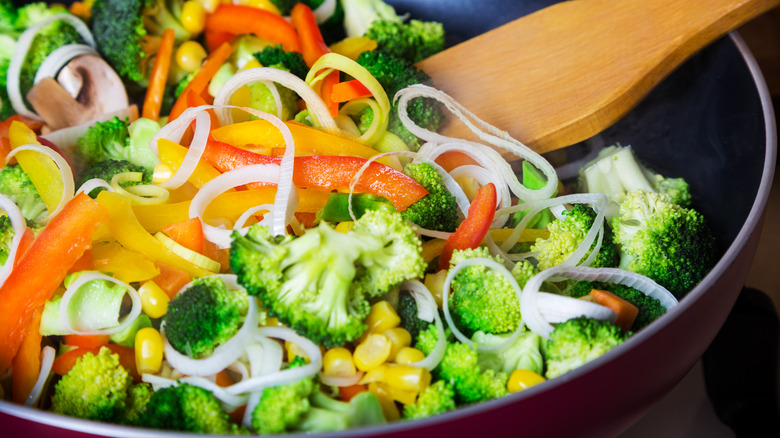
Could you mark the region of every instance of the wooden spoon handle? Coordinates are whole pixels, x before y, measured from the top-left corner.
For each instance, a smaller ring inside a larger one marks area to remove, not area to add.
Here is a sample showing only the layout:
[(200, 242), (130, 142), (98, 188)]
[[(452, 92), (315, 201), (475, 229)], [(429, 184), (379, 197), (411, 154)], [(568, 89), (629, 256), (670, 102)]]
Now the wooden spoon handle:
[[(504, 130), (541, 153), (567, 146), (584, 140), (598, 133), (624, 116), (657, 84), (684, 61), (711, 42), (779, 4), (780, 0), (577, 0), (560, 3), (533, 13), (451, 48), (421, 62), (417, 65), (432, 76), (435, 86), (449, 94), (484, 120)], [(455, 120), (445, 127), (445, 135), (468, 136), (468, 130)]]

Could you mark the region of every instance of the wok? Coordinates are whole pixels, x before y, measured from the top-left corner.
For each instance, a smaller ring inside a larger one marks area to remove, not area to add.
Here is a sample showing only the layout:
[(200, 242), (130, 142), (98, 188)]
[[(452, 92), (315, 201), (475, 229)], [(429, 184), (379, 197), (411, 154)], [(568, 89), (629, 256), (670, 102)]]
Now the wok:
[[(461, 436), (483, 432), (492, 436), (549, 436), (606, 437), (619, 435), (639, 419), (689, 372), (718, 332), (740, 292), (755, 252), (776, 161), (776, 131), (773, 110), (766, 85), (752, 55), (737, 34), (730, 34), (696, 55), (659, 85), (637, 108), (599, 136), (602, 143), (632, 145), (639, 157), (663, 175), (685, 177), (691, 185), (695, 205), (707, 217), (718, 238), (720, 258), (712, 272), (671, 311), (615, 349), (569, 374), (510, 396), (443, 414), (429, 419), (350, 431), (337, 436), (380, 436), (384, 437), (435, 436)], [(415, 17), (443, 21), (452, 44), (555, 2), (549, 1), (447, 0), (391, 0), (400, 12), (409, 12)], [(181, 434), (142, 430), (73, 419), (0, 401), (0, 422), (3, 436), (56, 434), (63, 437), (108, 436), (177, 436)], [(508, 72), (522, 80), (521, 72)]]

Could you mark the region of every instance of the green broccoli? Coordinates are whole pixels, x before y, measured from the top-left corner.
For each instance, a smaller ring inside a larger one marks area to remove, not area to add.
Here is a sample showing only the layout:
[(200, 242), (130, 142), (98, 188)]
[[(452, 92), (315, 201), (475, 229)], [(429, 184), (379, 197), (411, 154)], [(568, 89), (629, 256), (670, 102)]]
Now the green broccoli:
[(0, 216), (0, 266), (4, 265), (8, 258), (9, 253), (12, 240), (15, 234), (9, 217), (5, 215)]
[(455, 409), (455, 394), (451, 384), (444, 380), (438, 380), (423, 390), (419, 395), (414, 404), (403, 406), (403, 418), (409, 420), (425, 418)]
[[(451, 384), (455, 393), (455, 400), (458, 405), (475, 403), (501, 397), (507, 394), (508, 375), (502, 371), (491, 369), (484, 370), (480, 367), (478, 354), (476, 350), (468, 345), (456, 341), (451, 338), (451, 334), (445, 333), (447, 337), (447, 346), (442, 361), (433, 371), (433, 377), (438, 380), (444, 380)], [(420, 333), (415, 347), (427, 355), (432, 352), (437, 342), (438, 334), (435, 324)]]
[(423, 228), (441, 231), (452, 232), (458, 227), (459, 211), (456, 199), (445, 186), (442, 177), (430, 163), (407, 164), (404, 168), (404, 172), (426, 189), (429, 193), (400, 213), (407, 220)]
[(534, 276), (539, 273), (539, 269), (533, 264), (527, 260), (521, 260), (512, 267), (511, 272), (513, 277), (518, 283), (521, 288)]
[(407, 22), (395, 20), (381, 19), (372, 22), (364, 35), (378, 42), (377, 50), (408, 61), (412, 63), (416, 63), (443, 50), (445, 46), (445, 32), (442, 24), (434, 21), (424, 21), (413, 19)]
[(400, 319), (399, 327), (403, 328), (409, 332), (411, 336), (412, 344), (416, 342), (420, 332), (427, 329), (433, 323), (420, 319), (418, 316), (418, 309), (416, 301), (412, 295), (407, 291), (401, 291), (398, 296), (398, 301), (396, 305), (396, 311)]
[(271, 46), (265, 48), (261, 51), (254, 54), (254, 56), (261, 65), (268, 67), (279, 68), (288, 71), (302, 79), (308, 74), (309, 68), (306, 64), (301, 53), (297, 52), (288, 52), (283, 49), (281, 45)]
[(672, 202), (668, 195), (639, 190), (628, 194), (620, 206), (619, 215), (613, 218), (614, 240), (620, 251), (620, 268), (641, 274), (652, 279), (680, 298), (697, 285), (713, 266), (717, 259), (715, 238), (702, 215), (694, 209), (687, 209)]
[(166, 27), (174, 29), (176, 42), (180, 43), (192, 37), (180, 23), (182, 0), (95, 0), (90, 9), (91, 15), (90, 25), (98, 51), (126, 82), (144, 86), (148, 80), (148, 69), (152, 66), (147, 60), (148, 54), (145, 49), (144, 40), (149, 36), (161, 36)]
[[(451, 283), (452, 291), (448, 303), (454, 323), (466, 336), (470, 337), (477, 331), (496, 334), (511, 332), (517, 329), (521, 320), (521, 311), (517, 293), (506, 277), (490, 268), (480, 265), (465, 267), (457, 273)], [(491, 256), (487, 247), (481, 247), (476, 249), (454, 250), (449, 266), (453, 267), (464, 260), (474, 258), (486, 258), (502, 264), (501, 256)]]
[(105, 421), (114, 421), (121, 416), (125, 409), (129, 390), (132, 384), (132, 379), (127, 370), (120, 365), (118, 355), (113, 353), (107, 348), (101, 348), (97, 355), (90, 352), (76, 360), (75, 364), (68, 373), (59, 380), (55, 386), (51, 409), (55, 412), (85, 419)]
[(545, 378), (550, 379), (559, 376), (595, 359), (623, 342), (631, 336), (631, 332), (627, 332), (610, 322), (592, 319), (582, 316), (556, 325), (544, 347), (544, 352), (546, 360), (546, 367)]
[[(527, 369), (541, 375), (544, 368), (544, 359), (541, 351), (543, 339), (542, 337), (530, 331), (523, 331), (515, 341), (508, 347), (500, 352), (480, 351), (478, 355), (480, 367), (484, 369), (492, 369), (510, 374), (517, 369)], [(498, 335), (489, 334), (479, 331), (471, 337), (472, 342), (480, 346), (490, 347), (502, 344), (511, 336), (510, 334)]]
[(129, 161), (133, 165), (140, 166), (149, 172), (153, 171), (158, 159), (149, 146), (150, 139), (160, 128), (158, 123), (150, 119), (140, 118), (131, 123), (118, 117), (102, 122), (98, 122), (89, 128), (83, 136), (78, 139), (78, 152), (90, 166), (96, 163), (107, 160)]
[[(349, 194), (343, 193), (331, 193), (327, 202), (316, 214), (318, 220), (322, 220), (330, 222), (352, 221), (349, 210)], [(395, 211), (391, 202), (384, 198), (379, 196), (366, 193), (358, 193), (352, 195), (351, 202), (352, 211), (356, 218), (360, 218), (367, 210), (382, 210)]]
[[(357, 62), (371, 73), (382, 86), (391, 101), (399, 90), (415, 84), (431, 84), (431, 78), (424, 72), (415, 68), (411, 62), (377, 51), (367, 51), (359, 55)], [(421, 127), (436, 132), (446, 119), (442, 105), (438, 101), (428, 98), (414, 98), (407, 107), (407, 112), (411, 120)], [(419, 139), (406, 129), (399, 118), (397, 107), (393, 104), (387, 130), (396, 135), (408, 145), (411, 150), (418, 150), (420, 146)], [(366, 117), (374, 117), (372, 112), (370, 116), (366, 113)]]
[(17, 36), (17, 27), (18, 11), (11, 0), (0, 0), (0, 34)]
[(621, 284), (596, 281), (576, 281), (567, 292), (573, 297), (577, 298), (588, 295), (592, 289), (596, 289), (610, 292), (629, 302), (638, 308), (638, 313), (636, 319), (631, 327), (631, 331), (636, 332), (643, 328), (666, 312), (658, 299), (653, 298), (638, 290)]
[(151, 385), (143, 383), (139, 383), (131, 386), (128, 391), (124, 409), (117, 421), (118, 423), (132, 425), (138, 424), (141, 416), (145, 410), (148, 403), (154, 394), (154, 391)]
[(249, 307), (248, 296), (243, 290), (230, 290), (219, 277), (211, 276), (198, 278), (185, 290), (174, 297), (169, 304), (167, 312), (163, 318), (163, 322), (166, 336), (172, 347), (181, 353), (194, 358), (199, 358), (210, 355), (216, 347), (226, 342), (238, 332)]
[[(547, 227), (550, 233), (548, 239), (537, 239), (536, 243), (531, 247), (532, 251), (537, 252), (537, 267), (542, 270), (559, 265), (568, 259), (578, 248), (593, 225), (597, 214), (592, 208), (584, 204), (575, 204), (571, 210), (564, 211), (565, 218), (553, 220)], [(619, 262), (619, 255), (616, 247), (612, 242), (612, 231), (605, 220), (604, 226), (604, 234), (599, 252), (590, 266), (595, 267), (616, 267)], [(590, 254), (590, 250), (582, 257), (581, 261), (586, 259)]]
[(611, 218), (617, 214), (618, 208), (628, 193), (640, 190), (648, 192), (664, 193), (670, 196), (672, 202), (686, 208), (690, 207), (691, 196), (687, 182), (682, 178), (667, 178), (651, 170), (638, 160), (630, 146), (610, 146), (600, 151), (598, 157), (585, 165), (579, 170), (579, 188), (582, 192), (595, 193), (604, 193), (608, 198), (607, 217)]
[(223, 410), (220, 403), (211, 392), (200, 387), (183, 383), (160, 389), (154, 392), (140, 415), (136, 424), (142, 427), (210, 434), (230, 435), (247, 434), (245, 429), (230, 421), (228, 413)]
[(29, 225), (42, 220), (48, 215), (48, 211), (36, 188), (25, 171), (17, 164), (9, 164), (0, 168), (0, 194), (3, 194), (16, 204)]
[[(256, 433), (263, 435), (297, 431), (309, 433), (338, 431), (362, 425), (381, 424), (385, 422), (379, 401), (372, 393), (365, 391), (352, 398), (349, 403), (333, 399), (323, 393), (313, 377), (306, 377), (294, 382), (264, 389), (260, 399), (252, 414), (252, 426)], [(304, 360), (297, 358), (287, 367), (292, 368), (304, 365)]]
[(373, 22), (376, 20), (392, 20), (400, 22), (401, 18), (397, 14), (393, 6), (381, 0), (341, 0), (344, 10), (344, 26), (347, 37), (355, 37), (364, 36)]
[[(143, 167), (132, 163), (126, 160), (105, 159), (90, 165), (80, 172), (75, 182), (76, 188), (80, 187), (89, 180), (95, 178), (99, 178), (109, 183), (115, 175), (128, 172), (137, 172), (143, 174), (141, 181), (133, 182), (135, 181), (120, 182), (120, 186), (125, 187), (135, 185), (152, 183), (152, 173)], [(88, 194), (94, 199), (102, 189), (95, 189)]]
[(285, 236), (272, 236), (268, 228), (262, 225), (253, 225), (244, 236), (234, 232), (230, 252), (230, 264), (240, 283), (250, 294), (258, 296), (269, 313), (313, 341), (328, 347), (339, 346), (360, 337), (366, 327), (363, 322), (369, 311), (369, 299), (384, 294), (402, 281), (422, 276), (425, 266), (421, 253), (421, 244), (413, 229), (397, 213), (377, 210), (367, 212), (356, 222), (349, 233), (338, 233), (324, 222), (299, 237)]

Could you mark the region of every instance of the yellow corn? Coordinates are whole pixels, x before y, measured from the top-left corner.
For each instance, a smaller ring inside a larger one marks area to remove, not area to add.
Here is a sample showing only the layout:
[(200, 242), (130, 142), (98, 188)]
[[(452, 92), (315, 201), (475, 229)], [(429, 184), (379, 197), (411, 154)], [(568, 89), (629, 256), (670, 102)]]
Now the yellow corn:
[(207, 10), (201, 2), (192, 0), (188, 0), (183, 3), (181, 13), (181, 19), (182, 25), (187, 32), (194, 35), (200, 34), (203, 30), (205, 25)]
[(138, 331), (135, 338), (134, 345), (136, 367), (139, 374), (148, 373), (156, 374), (161, 368), (164, 348), (162, 338), (159, 332), (154, 327), (146, 327)]
[(512, 393), (520, 391), (543, 382), (546, 381), (544, 377), (530, 370), (524, 369), (516, 369), (511, 374), (507, 384), (508, 391)]
[(368, 327), (368, 331), (374, 333), (382, 333), (397, 326), (400, 322), (400, 318), (391, 304), (387, 300), (382, 300), (372, 305), (369, 313), (366, 318), (365, 322)]
[(391, 344), (387, 337), (381, 334), (370, 334), (363, 342), (356, 347), (353, 356), (354, 361), (357, 368), (362, 371), (367, 371), (380, 365), (388, 359), (391, 349)]
[(385, 375), (388, 365), (386, 364), (382, 364), (377, 367), (367, 371), (361, 379), (359, 383), (362, 384), (367, 384), (375, 382), (383, 382), (385, 379)]
[(151, 318), (160, 318), (166, 314), (170, 298), (155, 282), (150, 280), (142, 284), (142, 286), (137, 290), (140, 296), (143, 312)]
[(207, 13), (211, 13), (214, 12), (219, 5), (220, 4), (220, 0), (197, 0), (203, 7), (206, 11)]
[(340, 222), (336, 225), (335, 230), (342, 233), (348, 233), (352, 228), (355, 222), (351, 221), (342, 221), (344, 222)]
[(347, 349), (342, 347), (336, 347), (326, 351), (323, 357), (323, 373), (327, 376), (353, 376), (356, 372), (356, 368), (352, 357), (352, 353)]
[(389, 421), (396, 421), (400, 419), (400, 413), (393, 399), (390, 394), (389, 387), (385, 384), (373, 382), (368, 384), (368, 390), (377, 397), (385, 417)]
[(448, 272), (447, 270), (441, 270), (437, 272), (432, 274), (426, 274), (424, 280), (424, 284), (433, 296), (436, 302), (438, 307), (441, 308), (443, 300), (443, 286), (447, 276)]
[(402, 348), (407, 347), (411, 345), (411, 335), (407, 330), (401, 327), (395, 327), (382, 333), (391, 341), (391, 352), (388, 360), (395, 360), (398, 353)]
[(396, 364), (389, 365), (385, 373), (385, 382), (391, 387), (406, 391), (417, 393), (422, 391), (429, 386), (431, 379), (431, 374), (429, 370), (425, 368), (408, 365), (403, 365)]
[(425, 354), (421, 351), (415, 348), (409, 347), (408, 346), (400, 349), (394, 359), (395, 363), (400, 364), (409, 364), (417, 362), (422, 360), (425, 358)]
[(418, 393), (416, 391), (412, 391), (403, 389), (381, 382), (371, 384), (381, 388), (387, 395), (391, 400), (397, 401), (405, 405), (409, 405), (414, 403), (416, 401)]
[[(190, 40), (181, 44), (176, 51), (175, 58), (177, 65), (183, 70), (187, 72), (193, 72), (199, 69), (207, 55), (205, 50), (202, 45), (195, 41)], [(191, 1), (186, 3), (192, 3)]]

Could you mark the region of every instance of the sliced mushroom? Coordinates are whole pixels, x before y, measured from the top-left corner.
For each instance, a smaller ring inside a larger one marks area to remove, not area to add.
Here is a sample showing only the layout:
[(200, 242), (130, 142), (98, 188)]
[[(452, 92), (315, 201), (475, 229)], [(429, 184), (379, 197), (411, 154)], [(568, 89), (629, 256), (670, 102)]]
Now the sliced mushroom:
[(59, 73), (56, 80), (49, 78), (43, 79), (28, 92), (27, 99), (36, 111), (44, 120), (49, 130), (55, 130), (93, 120), (102, 114), (114, 112), (129, 107), (128, 96), (120, 77), (101, 57), (93, 55), (84, 55), (73, 58)]

